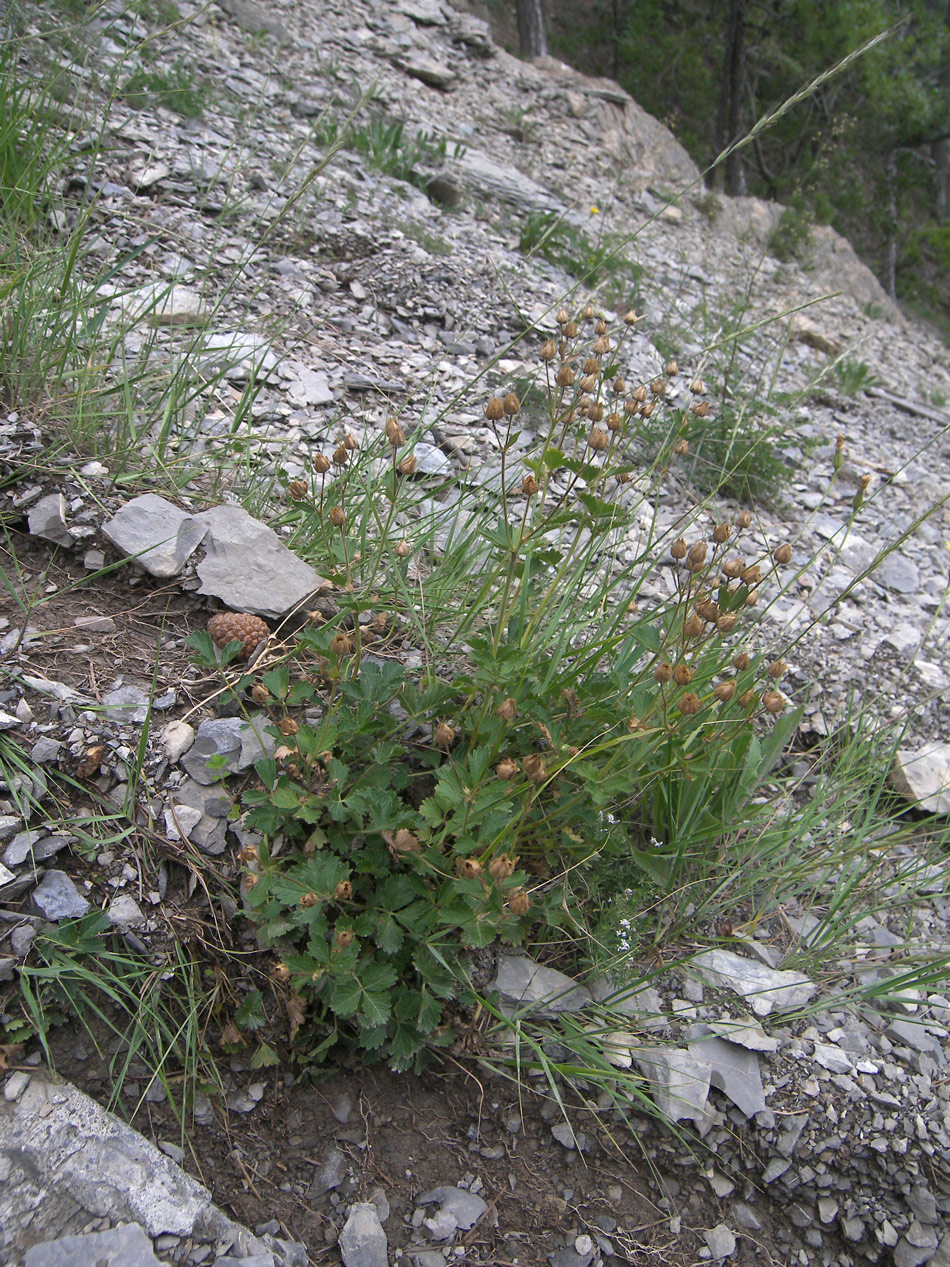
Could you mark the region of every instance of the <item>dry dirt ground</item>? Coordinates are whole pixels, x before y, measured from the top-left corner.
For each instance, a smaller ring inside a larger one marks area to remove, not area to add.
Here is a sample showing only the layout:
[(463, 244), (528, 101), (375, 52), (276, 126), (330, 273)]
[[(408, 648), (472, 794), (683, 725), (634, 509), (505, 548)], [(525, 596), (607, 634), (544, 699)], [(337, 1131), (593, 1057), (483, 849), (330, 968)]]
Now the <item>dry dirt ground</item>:
[[(293, 1065), (251, 1070), (249, 1056), (238, 1047), (221, 1048), (225, 1014), (209, 1017), (205, 1036), (219, 1068), (225, 1094), (209, 1095), (210, 1110), (203, 1124), (187, 1116), (183, 1130), (169, 1103), (147, 1099), (148, 1072), (133, 1063), (118, 1109), (152, 1139), (184, 1146), (183, 1164), (210, 1188), (216, 1202), (251, 1227), (277, 1219), (284, 1234), (305, 1243), (313, 1264), (340, 1263), (336, 1242), (349, 1203), (381, 1194), (391, 1209), (386, 1227), (391, 1254), (409, 1244), (416, 1197), (435, 1187), (478, 1181), (489, 1211), (458, 1244), (466, 1261), (532, 1267), (585, 1235), (603, 1237), (608, 1262), (680, 1266), (701, 1261), (702, 1232), (729, 1218), (702, 1175), (702, 1156), (673, 1174), (653, 1166), (649, 1138), (580, 1110), (571, 1114), (575, 1129), (585, 1133), (587, 1150), (568, 1149), (551, 1134), (564, 1119), (554, 1103), (488, 1071), (477, 1059), (477, 1026), (472, 1027), (475, 1048), (420, 1076), (393, 1075), (383, 1066), (321, 1068), (312, 1078)], [(210, 611), (205, 600), (124, 568), (90, 581), (79, 558), (24, 535), (21, 524), (8, 522), (1, 564), (9, 582), (0, 610), (8, 623), (0, 637), (27, 621), (38, 632), (0, 661), (0, 669), (52, 678), (99, 698), (119, 677), (179, 691), (178, 703), (162, 719), (194, 712), (212, 687), (193, 671), (183, 638), (204, 625)], [(186, 855), (152, 825), (105, 854), (65, 850), (55, 861), (81, 885), (90, 881), (89, 901), (105, 906), (112, 892), (109, 881), (131, 860), (146, 891), (155, 881), (149, 870), (163, 863), (168, 880), (162, 903), (148, 912), (159, 928), (148, 949), (159, 954), (172, 937), (187, 943), (207, 976), (236, 971), (225, 951), (241, 939), (232, 901), (239, 864), (229, 849), (220, 859)], [(50, 1035), (55, 1069), (101, 1102), (108, 1102), (113, 1087), (108, 1065), (116, 1039), (68, 1020)], [(84, 779), (80, 757), (70, 756), (48, 771), (63, 816), (108, 805), (109, 778)], [(773, 1238), (766, 1205), (758, 1200), (763, 1232), (742, 1235), (734, 1263), (783, 1264), (790, 1260)], [(264, 956), (245, 940), (241, 970), (266, 981)], [(336, 1151), (340, 1186), (321, 1195), (313, 1184)], [(77, 617), (112, 617), (115, 633), (95, 633), (75, 627)], [(0, 1012), (19, 1013), (16, 985), (0, 987)], [(35, 742), (25, 726), (0, 735), (0, 745)], [(35, 1043), (8, 1056), (14, 1066), (36, 1048)], [(43, 716), (43, 698), (28, 694), (36, 719)], [(28, 909), (28, 890), (5, 906)], [(272, 1040), (281, 1049), (279, 1017)], [(741, 1181), (732, 1199), (743, 1197)]]

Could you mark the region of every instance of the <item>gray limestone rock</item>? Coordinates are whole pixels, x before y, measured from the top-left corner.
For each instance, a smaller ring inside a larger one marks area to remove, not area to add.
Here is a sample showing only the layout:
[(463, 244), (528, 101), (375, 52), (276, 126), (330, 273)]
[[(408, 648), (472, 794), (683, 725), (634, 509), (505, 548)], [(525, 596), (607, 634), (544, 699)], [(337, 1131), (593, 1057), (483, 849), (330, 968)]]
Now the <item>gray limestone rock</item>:
[(207, 532), (204, 543), (206, 554), (196, 569), (202, 582), (199, 593), (219, 597), (231, 609), (277, 619), (300, 607), (308, 597), (326, 584), (325, 580), (281, 543), (274, 532), (237, 506), (221, 505), (196, 516)]
[(379, 1220), (377, 1207), (369, 1202), (360, 1202), (349, 1206), (347, 1219), (339, 1238), (339, 1246), (345, 1267), (388, 1267), (387, 1236)]
[(177, 574), (204, 537), (207, 528), (194, 517), (156, 494), (143, 494), (124, 505), (102, 528), (103, 534), (125, 555), (131, 557), (153, 576), (168, 578)]
[(83, 1235), (64, 1237), (32, 1246), (24, 1256), (23, 1267), (161, 1267), (154, 1254), (151, 1240), (137, 1223), (132, 1223), (105, 1231)]
[(285, 29), (278, 19), (264, 8), (248, 0), (217, 0), (219, 7), (241, 28), (251, 34), (267, 34), (279, 40), (285, 37)]
[(767, 1108), (758, 1059), (755, 1052), (711, 1035), (707, 1026), (698, 1025), (690, 1028), (689, 1052), (709, 1064), (709, 1084), (724, 1092), (748, 1118)]
[(226, 333), (210, 335), (203, 341), (201, 359), (203, 366), (216, 372), (223, 372), (228, 379), (236, 383), (243, 383), (253, 379), (267, 378), (277, 366), (277, 358), (271, 349), (269, 341), (260, 334), (235, 331)]
[(562, 1012), (576, 1012), (593, 1002), (589, 991), (561, 972), (541, 966), (529, 957), (521, 955), (502, 955), (498, 961), (495, 978), (489, 989), (497, 990), (505, 1007), (521, 1010), (527, 1010), (539, 1017), (552, 1017)]
[(140, 907), (134, 898), (129, 894), (118, 894), (112, 899), (107, 909), (107, 915), (112, 926), (121, 929), (138, 927), (145, 923), (145, 917)]
[(65, 872), (58, 870), (51, 870), (46, 873), (38, 886), (33, 890), (32, 899), (35, 905), (45, 918), (55, 922), (66, 919), (79, 918), (91, 909), (90, 903), (81, 895), (73, 881)]
[(735, 1251), (737, 1242), (735, 1234), (726, 1224), (722, 1223), (706, 1231), (704, 1235), (712, 1260), (715, 1261), (730, 1257)]
[(693, 1120), (702, 1135), (711, 1123), (712, 1111), (707, 1104), (710, 1086), (711, 1064), (689, 1051), (670, 1047), (644, 1047), (633, 1048), (630, 1055), (650, 1085), (649, 1089), (658, 1110), (669, 1121)]
[(74, 544), (74, 538), (67, 526), (66, 519), (67, 509), (65, 499), (59, 492), (42, 497), (28, 512), (28, 524), (30, 533), (61, 546), (70, 546)]
[(269, 724), (266, 718), (260, 716), (246, 720), (241, 718), (217, 718), (204, 721), (199, 726), (194, 743), (183, 756), (181, 763), (194, 780), (203, 785), (210, 785), (253, 764), (262, 757), (272, 755), (276, 747), (276, 740), (266, 732), (265, 727)]
[(690, 962), (689, 971), (709, 984), (731, 988), (748, 999), (753, 1010), (759, 1016), (768, 1015), (775, 1007), (790, 1008), (803, 1006), (816, 994), (817, 987), (800, 973), (776, 970), (727, 950), (716, 948), (697, 955)]
[(416, 54), (403, 65), (407, 74), (429, 86), (444, 89), (450, 88), (456, 78), (455, 72), (446, 64), (432, 57)]
[(426, 1219), (426, 1225), (432, 1233), (434, 1226), (444, 1230), (451, 1224), (450, 1230), (441, 1232), (435, 1239), (445, 1239), (456, 1230), (470, 1230), (487, 1209), (487, 1204), (483, 1198), (464, 1189), (456, 1187), (440, 1187), (424, 1193), (416, 1199), (416, 1206), (438, 1205), (437, 1220)]
[(2, 862), (8, 867), (17, 867), (28, 860), (34, 863), (48, 860), (69, 844), (65, 836), (49, 835), (39, 830), (32, 829), (17, 833), (7, 846), (2, 855)]
[[(55, 1240), (96, 1219), (138, 1224), (150, 1238), (169, 1235), (225, 1243), (238, 1258), (269, 1252), (286, 1267), (307, 1262), (298, 1245), (269, 1237), (264, 1241), (233, 1222), (211, 1202), (210, 1194), (151, 1143), (69, 1084), (55, 1084), (35, 1075), (16, 1100), (0, 1100), (0, 1262), (14, 1261), (39, 1240)], [(117, 1267), (128, 1260), (109, 1259)]]
[(225, 851), (228, 818), (233, 802), (218, 782), (207, 783), (191, 778), (170, 793), (169, 805), (165, 812), (166, 828), (174, 838), (186, 838), (207, 854), (217, 856)]
[(898, 750), (890, 776), (890, 781), (895, 790), (923, 811), (938, 814), (950, 814), (950, 743), (934, 742), (924, 745), (914, 752), (903, 747)]

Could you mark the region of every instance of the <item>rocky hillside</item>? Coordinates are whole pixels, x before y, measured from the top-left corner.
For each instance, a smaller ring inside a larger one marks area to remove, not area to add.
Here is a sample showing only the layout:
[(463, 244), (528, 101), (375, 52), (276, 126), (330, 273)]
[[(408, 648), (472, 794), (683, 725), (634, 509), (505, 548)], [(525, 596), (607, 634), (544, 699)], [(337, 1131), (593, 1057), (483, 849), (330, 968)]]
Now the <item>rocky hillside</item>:
[[(516, 390), (525, 400), (522, 445), (538, 426), (529, 406), (541, 342), (560, 308), (636, 312), (624, 373), (658, 395), (688, 402), (690, 382), (708, 385), (708, 431), (657, 488), (653, 514), (661, 534), (679, 521), (713, 483), (724, 515), (753, 504), (759, 542), (792, 542), (781, 594), (763, 614), (763, 635), (789, 661), (788, 692), (803, 699), (809, 735), (825, 735), (843, 709), (865, 704), (906, 722), (908, 754), (932, 749), (933, 794), (946, 784), (950, 741), (950, 356), (928, 331), (908, 323), (846, 243), (828, 229), (817, 234), (804, 263), (774, 256), (781, 208), (748, 199), (711, 198), (675, 138), (612, 83), (551, 61), (523, 64), (493, 44), (487, 24), (445, 0), (146, 1), (138, 10), (108, 0), (91, 11), (81, 38), (27, 5), (17, 16), (36, 36), (24, 44), (24, 72), (41, 77), (58, 67), (70, 170), (54, 213), (64, 230), (86, 218), (96, 257), (115, 266), (98, 288), (107, 321), (132, 325), (112, 368), (182, 363), (212, 386), (142, 436), (145, 464), (203, 454), (205, 469), (180, 491), (173, 506), (138, 497), (126, 506), (117, 463), (105, 442), (66, 476), (48, 477), (39, 457), (51, 441), (43, 418), (11, 412), (0, 422), (0, 462), (20, 474), (4, 493), (4, 518), (27, 524), (38, 550), (53, 544), (70, 560), (95, 574), (119, 554), (175, 591), (159, 622), (163, 656), (185, 662), (181, 634), (207, 595), (273, 620), (295, 604), (276, 583), (257, 578), (281, 542), (246, 528), (238, 509), (207, 504), (241, 500), (261, 521), (287, 509), (290, 484), (351, 433), (359, 443), (397, 413), (415, 434), (416, 478), (450, 481), (456, 489), (497, 488), (502, 458), (483, 406), (488, 395)], [(950, 1001), (934, 989), (895, 1011), (847, 1006), (764, 1033), (757, 1020), (737, 1027), (719, 990), (749, 997), (791, 989), (769, 938), (807, 939), (817, 915), (777, 912), (753, 960), (712, 951), (705, 976), (664, 975), (632, 1009), (675, 1053), (654, 1056), (667, 1114), (695, 1127), (735, 1180), (708, 1166), (707, 1179), (725, 1206), (699, 1253), (721, 1262), (741, 1243), (752, 1257), (766, 1191), (788, 1212), (772, 1222), (776, 1259), (824, 1264), (950, 1262), (950, 1086), (945, 1079)], [(111, 651), (109, 614), (78, 613), (64, 635), (56, 621), (75, 614), (64, 605), (37, 631), (11, 602), (0, 652), (20, 675), (3, 697), (1, 726), (28, 731), (34, 765), (95, 753), (100, 787), (115, 802), (128, 793), (131, 756), (150, 708), (175, 707), (173, 683), (148, 705), (154, 629), (132, 629), (134, 653)], [(189, 744), (179, 721), (154, 730), (147, 768), (156, 820), (226, 868), (232, 863), (231, 802), (215, 782), (223, 758), (228, 771), (246, 768), (243, 738), (229, 749)], [(2, 878), (55, 922), (90, 904), (60, 869), (36, 885), (36, 841), (7, 803)], [(935, 951), (950, 944), (943, 872), (921, 874), (908, 919), (910, 934)], [(871, 918), (861, 930), (863, 966), (883, 983), (900, 965), (885, 963), (896, 935)], [(100, 854), (85, 893), (130, 883), (121, 851)], [(586, 1267), (611, 1255), (585, 1232), (560, 1251), (559, 1267)], [(410, 1206), (400, 1234), (424, 1267), (449, 1261), (440, 1244), (421, 1250)], [(203, 533), (241, 522), (227, 547), (187, 562)], [(147, 940), (151, 929), (130, 891), (115, 925)], [(342, 1178), (313, 1196), (337, 1235), (347, 1203), (329, 1204)], [(681, 1143), (643, 1121), (672, 1168), (686, 1164)], [(641, 592), (644, 601), (670, 596), (669, 568), (657, 567)], [(136, 889), (141, 905), (165, 900), (157, 878)], [(10, 961), (28, 952), (33, 933), (20, 931)], [(146, 665), (144, 685), (123, 678), (131, 663)], [(52, 679), (61, 708), (45, 718)], [(86, 691), (105, 707), (84, 715)]]

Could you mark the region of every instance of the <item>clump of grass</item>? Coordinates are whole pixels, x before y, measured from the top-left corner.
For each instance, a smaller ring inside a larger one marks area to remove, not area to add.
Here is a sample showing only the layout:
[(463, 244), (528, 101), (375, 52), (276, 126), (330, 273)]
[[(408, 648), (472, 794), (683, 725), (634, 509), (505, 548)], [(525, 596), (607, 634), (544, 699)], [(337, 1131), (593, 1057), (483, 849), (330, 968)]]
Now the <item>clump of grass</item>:
[(465, 152), (459, 143), (452, 144), (444, 137), (438, 137), (423, 129), (410, 134), (402, 121), (376, 116), (364, 122), (351, 117), (344, 121), (328, 116), (321, 120), (315, 131), (315, 140), (323, 146), (350, 149), (361, 155), (370, 167), (394, 178), (424, 188), (427, 176), (450, 161), (457, 161)]
[(839, 359), (834, 363), (833, 372), (837, 387), (842, 394), (851, 397), (859, 394), (876, 385), (877, 381), (876, 377), (869, 366), (865, 362), (849, 359)]
[(152, 65), (141, 65), (124, 82), (121, 88), (121, 96), (135, 109), (141, 110), (162, 105), (185, 118), (199, 118), (204, 112), (206, 91), (189, 68), (180, 59), (168, 67), (162, 68)]

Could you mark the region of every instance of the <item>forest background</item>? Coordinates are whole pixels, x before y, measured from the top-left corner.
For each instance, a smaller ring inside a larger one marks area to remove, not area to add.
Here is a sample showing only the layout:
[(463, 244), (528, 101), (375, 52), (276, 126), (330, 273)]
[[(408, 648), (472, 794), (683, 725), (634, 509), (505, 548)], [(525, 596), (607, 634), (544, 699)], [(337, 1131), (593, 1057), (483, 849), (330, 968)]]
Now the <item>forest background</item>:
[[(706, 175), (708, 191), (772, 199), (786, 206), (772, 252), (807, 265), (811, 228), (826, 223), (848, 238), (891, 296), (910, 312), (936, 326), (945, 340), (950, 340), (950, 0), (484, 0), (474, 6), (491, 20), (497, 41), (526, 57), (550, 53), (588, 74), (610, 76), (671, 130)], [(877, 34), (892, 33), (836, 75), (826, 79), (800, 103), (714, 167), (712, 163), (761, 118)]]

